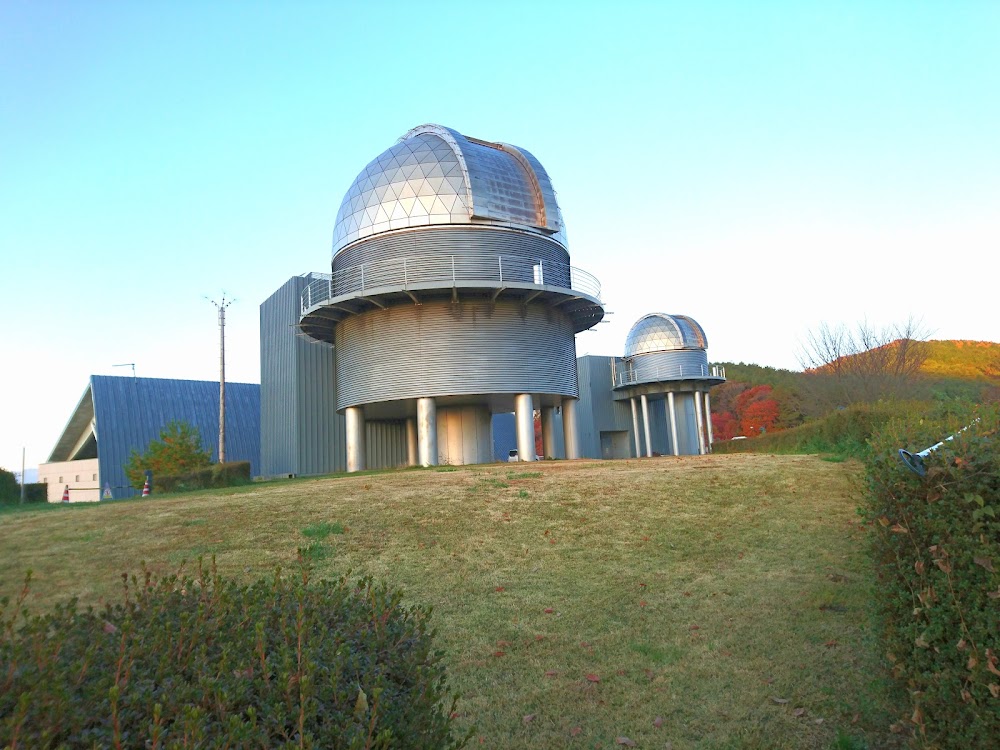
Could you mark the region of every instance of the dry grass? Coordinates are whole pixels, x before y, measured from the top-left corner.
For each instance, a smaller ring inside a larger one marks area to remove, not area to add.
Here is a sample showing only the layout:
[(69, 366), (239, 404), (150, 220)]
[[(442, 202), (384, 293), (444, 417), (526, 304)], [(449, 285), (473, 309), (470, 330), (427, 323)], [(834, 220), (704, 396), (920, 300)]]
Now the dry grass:
[(883, 747), (894, 744), (888, 726), (895, 719), (867, 618), (870, 573), (855, 512), (859, 496), (857, 464), (824, 462), (814, 457), (742, 455), (492, 466), (303, 480), (105, 505), (5, 514), (0, 529), (0, 592), (13, 593), (27, 568), (35, 570), (35, 607), (74, 595), (89, 603), (117, 595), (118, 573), (136, 570), (141, 559), (162, 572), (175, 571), (182, 561), (215, 553), (221, 571), (242, 578), (257, 578), (293, 561), (298, 547), (308, 547), (319, 576), (371, 573), (404, 589), (410, 601), (431, 604), (453, 687), (461, 693), (460, 723), (475, 725), (483, 747), (613, 748), (618, 737), (630, 737), (640, 747), (780, 748)]

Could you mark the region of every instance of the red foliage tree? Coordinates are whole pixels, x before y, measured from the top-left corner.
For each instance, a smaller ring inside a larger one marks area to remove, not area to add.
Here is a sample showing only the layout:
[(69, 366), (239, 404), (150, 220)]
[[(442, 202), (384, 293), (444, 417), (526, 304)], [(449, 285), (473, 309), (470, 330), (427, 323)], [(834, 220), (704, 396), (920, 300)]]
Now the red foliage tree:
[(776, 400), (769, 398), (754, 401), (747, 406), (743, 413), (740, 423), (743, 434), (750, 436), (759, 434), (772, 429), (780, 414), (780, 409)]
[(729, 440), (736, 436), (739, 426), (739, 421), (733, 413), (728, 412), (717, 413), (713, 412), (711, 416), (713, 433), (714, 440)]

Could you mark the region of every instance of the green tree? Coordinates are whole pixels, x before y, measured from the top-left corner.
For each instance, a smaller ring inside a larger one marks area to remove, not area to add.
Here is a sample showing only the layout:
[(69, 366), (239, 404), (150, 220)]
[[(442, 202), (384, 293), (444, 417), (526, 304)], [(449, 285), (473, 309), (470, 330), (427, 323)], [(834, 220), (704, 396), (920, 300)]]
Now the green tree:
[(151, 470), (154, 476), (180, 474), (210, 465), (210, 452), (203, 448), (200, 433), (197, 428), (185, 422), (172, 421), (161, 431), (159, 440), (151, 441), (145, 453), (141, 454), (137, 450), (132, 450), (125, 468), (125, 472), (131, 486), (136, 489), (142, 489), (145, 479), (145, 471)]
[(0, 502), (9, 503), (18, 501), (20, 497), (20, 488), (15, 474), (5, 469), (0, 468)]

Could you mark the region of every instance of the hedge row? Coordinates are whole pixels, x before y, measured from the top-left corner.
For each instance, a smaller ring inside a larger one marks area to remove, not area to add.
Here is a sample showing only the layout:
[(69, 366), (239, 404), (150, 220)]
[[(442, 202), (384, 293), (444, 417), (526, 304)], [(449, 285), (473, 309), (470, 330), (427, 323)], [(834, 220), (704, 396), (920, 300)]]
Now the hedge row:
[(176, 475), (154, 476), (154, 489), (158, 492), (180, 492), (222, 487), (236, 486), (251, 483), (251, 463), (244, 461), (215, 464), (193, 471)]
[(3, 600), (0, 646), (0, 746), (16, 748), (90, 748), (94, 747), (165, 748), (457, 748), (468, 741), (454, 738), (451, 727), (454, 699), (448, 695), (441, 654), (432, 649), (427, 609), (402, 607), (399, 594), (365, 579), (352, 586), (348, 581), (312, 583), (305, 568), (295, 577), (279, 575), (244, 587), (222, 578), (201, 566), (197, 576), (155, 578), (146, 570), (141, 578), (124, 576), (125, 602), (99, 610), (78, 611), (75, 602), (29, 619), (20, 601)]
[[(867, 464), (868, 497), (862, 512), (873, 531), (872, 542), (878, 576), (876, 599), (891, 670), (908, 692), (912, 702), (911, 728), (918, 743), (926, 747), (963, 748), (995, 746), (1000, 736), (1000, 433), (1000, 414), (995, 406), (947, 421), (913, 419), (891, 423), (873, 438)], [(918, 452), (971, 423), (970, 427), (927, 457), (925, 478), (909, 470), (898, 457), (899, 447)]]

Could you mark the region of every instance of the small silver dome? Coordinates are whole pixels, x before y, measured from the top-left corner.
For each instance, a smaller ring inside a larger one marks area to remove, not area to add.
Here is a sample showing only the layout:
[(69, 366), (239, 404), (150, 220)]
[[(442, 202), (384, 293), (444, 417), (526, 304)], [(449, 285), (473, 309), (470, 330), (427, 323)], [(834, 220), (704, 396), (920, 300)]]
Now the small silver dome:
[(707, 350), (707, 338), (701, 326), (690, 317), (681, 315), (670, 315), (663, 313), (652, 313), (644, 316), (634, 324), (626, 338), (625, 358), (647, 353), (680, 350)]
[(333, 254), (357, 240), (386, 231), (439, 224), (479, 224), (512, 226), (540, 233), (566, 246), (562, 220), (550, 179), (541, 164), (527, 151), (508, 144), (487, 142), (465, 136), (450, 128), (430, 124), (411, 129), (393, 146), (367, 165), (354, 181), (341, 203), (334, 228)]

